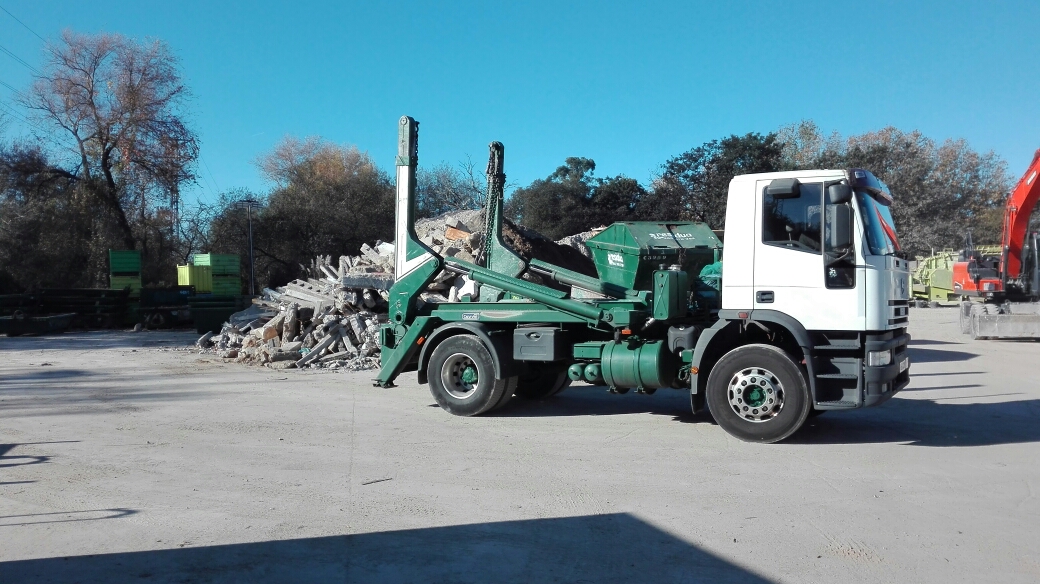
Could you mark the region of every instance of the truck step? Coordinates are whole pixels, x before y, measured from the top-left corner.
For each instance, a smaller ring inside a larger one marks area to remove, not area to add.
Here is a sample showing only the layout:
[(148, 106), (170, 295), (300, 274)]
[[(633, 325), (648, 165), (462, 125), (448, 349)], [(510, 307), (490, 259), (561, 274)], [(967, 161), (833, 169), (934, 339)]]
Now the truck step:
[(843, 409), (849, 409), (856, 408), (860, 405), (853, 401), (829, 401), (825, 402), (818, 402), (815, 404), (817, 408), (822, 410)]
[(815, 377), (823, 379), (845, 379), (854, 380), (858, 379), (858, 375), (852, 374), (832, 373), (830, 374), (817, 374)]

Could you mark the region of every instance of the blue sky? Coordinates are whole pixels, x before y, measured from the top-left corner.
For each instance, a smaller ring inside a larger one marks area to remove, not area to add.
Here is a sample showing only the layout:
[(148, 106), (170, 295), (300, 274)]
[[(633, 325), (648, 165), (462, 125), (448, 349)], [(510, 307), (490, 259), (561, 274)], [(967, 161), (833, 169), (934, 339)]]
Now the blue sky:
[[(905, 130), (917, 129), (938, 140), (963, 137), (978, 151), (992, 150), (1008, 161), (1011, 175), (1020, 176), (1040, 143), (1040, 81), (1033, 68), (1038, 49), (1034, 32), (1040, 17), (1040, 2), (959, 1), (561, 2), (378, 2), (153, 2), (0, 0), (0, 4), (44, 38), (55, 39), (63, 29), (165, 39), (180, 59), (183, 75), (193, 94), (190, 119), (201, 139), (200, 185), (193, 193), (204, 198), (234, 187), (267, 188), (251, 162), (286, 135), (316, 135), (367, 150), (382, 168), (393, 169), (397, 117), (407, 113), (420, 121), (420, 164), (457, 163), (469, 156), (482, 169), (490, 140), (506, 145), (506, 170), (510, 184), (523, 185), (549, 174), (570, 155), (594, 158), (598, 176), (626, 175), (647, 183), (666, 159), (709, 140), (736, 133), (767, 132), (804, 118), (847, 135), (892, 125)], [(0, 45), (38, 68), (43, 60), (43, 41), (0, 10)], [(0, 81), (22, 90), (29, 83), (31, 71), (0, 52)], [(0, 105), (12, 107), (12, 92), (0, 83)], [(24, 130), (16, 118), (7, 128), (8, 138)]]

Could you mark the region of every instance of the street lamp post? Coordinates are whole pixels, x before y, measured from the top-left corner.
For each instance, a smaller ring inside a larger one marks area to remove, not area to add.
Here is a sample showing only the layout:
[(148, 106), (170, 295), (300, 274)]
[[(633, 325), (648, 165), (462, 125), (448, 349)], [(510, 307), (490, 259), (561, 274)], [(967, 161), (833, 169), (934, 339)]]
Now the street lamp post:
[(251, 221), (251, 212), (252, 208), (259, 207), (261, 202), (251, 198), (238, 200), (233, 204), (237, 208), (245, 208), (247, 212), (248, 231), (249, 243), (250, 285), (250, 295), (255, 295), (254, 259), (252, 226)]

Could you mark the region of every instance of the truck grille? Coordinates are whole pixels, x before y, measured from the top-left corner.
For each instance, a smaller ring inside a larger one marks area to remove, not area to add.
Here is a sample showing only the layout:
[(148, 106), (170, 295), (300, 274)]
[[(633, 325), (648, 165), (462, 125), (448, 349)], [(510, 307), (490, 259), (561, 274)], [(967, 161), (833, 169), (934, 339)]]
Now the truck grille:
[(909, 300), (888, 300), (889, 310), (888, 326), (902, 325), (908, 323), (909, 305)]

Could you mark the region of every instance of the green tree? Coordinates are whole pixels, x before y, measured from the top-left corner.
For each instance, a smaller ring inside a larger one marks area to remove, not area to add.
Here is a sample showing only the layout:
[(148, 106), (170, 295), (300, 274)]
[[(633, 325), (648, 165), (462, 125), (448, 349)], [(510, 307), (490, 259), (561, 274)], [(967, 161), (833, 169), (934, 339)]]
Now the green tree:
[(743, 136), (732, 135), (724, 139), (711, 141), (670, 159), (664, 164), (661, 176), (654, 182), (652, 194), (645, 198), (642, 205), (637, 206), (637, 214), (647, 219), (661, 221), (681, 219), (708, 223), (714, 229), (724, 228), (729, 181), (736, 175), (780, 170), (782, 161), (782, 146), (774, 132), (766, 135), (750, 133)]
[(647, 191), (637, 180), (624, 176), (617, 176), (604, 179), (597, 179), (588, 202), (586, 228), (609, 225), (616, 222), (624, 221), (643, 220), (637, 211), (648, 195)]
[(595, 169), (595, 162), (589, 158), (570, 157), (547, 178), (535, 180), (530, 186), (515, 190), (507, 202), (506, 213), (515, 221), (552, 239), (557, 239), (586, 230), (596, 220), (589, 212), (589, 205), (596, 182), (592, 175)]
[(1011, 185), (1005, 162), (992, 152), (981, 154), (972, 149), (964, 140), (947, 140), (940, 144), (917, 131), (907, 132), (891, 127), (845, 138), (835, 133), (825, 138), (813, 122), (804, 121), (781, 129), (778, 134), (784, 139), (784, 165), (789, 168), (864, 168), (874, 173), (890, 187), (895, 199), (892, 211), (904, 250), (911, 254), (929, 255), (933, 250), (963, 247), (966, 234), (971, 230), (977, 243), (999, 241), (1004, 202)]
[(78, 195), (75, 181), (53, 163), (39, 145), (22, 143), (0, 146), (0, 293), (10, 293), (38, 287), (76, 287), (91, 286), (104, 276), (88, 269), (93, 243), (107, 224), (98, 218), (90, 199)]

